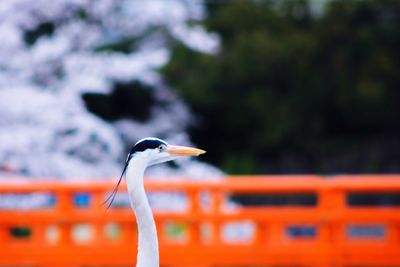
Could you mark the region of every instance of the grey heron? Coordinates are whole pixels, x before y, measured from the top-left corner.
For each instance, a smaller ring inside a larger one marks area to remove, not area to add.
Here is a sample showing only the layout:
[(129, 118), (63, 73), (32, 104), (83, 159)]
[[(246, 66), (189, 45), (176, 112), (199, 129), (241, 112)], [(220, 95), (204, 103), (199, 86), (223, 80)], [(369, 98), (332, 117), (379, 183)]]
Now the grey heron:
[(138, 227), (138, 242), (137, 267), (159, 267), (159, 256), (157, 231), (151, 208), (146, 195), (144, 185), (144, 174), (147, 167), (153, 165), (173, 160), (182, 156), (197, 156), (206, 152), (198, 148), (170, 145), (166, 141), (153, 137), (149, 137), (140, 140), (134, 146), (128, 156), (120, 178), (114, 190), (106, 201), (109, 201), (110, 206), (117, 192), (120, 182), (125, 174), (131, 207), (135, 214)]

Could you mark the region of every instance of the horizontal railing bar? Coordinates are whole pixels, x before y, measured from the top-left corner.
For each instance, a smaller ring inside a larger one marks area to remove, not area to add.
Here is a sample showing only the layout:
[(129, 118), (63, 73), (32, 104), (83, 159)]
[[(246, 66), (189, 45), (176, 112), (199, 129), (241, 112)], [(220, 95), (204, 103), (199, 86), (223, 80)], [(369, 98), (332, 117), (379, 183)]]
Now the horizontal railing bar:
[[(228, 221), (228, 220), (241, 221), (266, 222), (274, 222), (291, 221), (294, 223), (304, 222), (315, 223), (330, 221), (365, 222), (387, 222), (391, 221), (400, 223), (400, 208), (388, 210), (374, 210), (352, 211), (334, 212), (328, 215), (317, 210), (311, 210), (299, 208), (289, 208), (282, 210), (279, 208), (267, 208), (265, 209), (247, 210), (229, 213), (200, 213), (196, 214), (185, 212), (186, 213), (174, 212), (154, 212), (154, 217), (158, 220), (188, 221), (199, 220)], [(111, 212), (103, 214), (87, 210), (68, 212), (61, 214), (51, 211), (38, 211), (33, 210), (29, 211), (4, 211), (0, 212), (0, 225), (5, 224), (9, 224), (16, 221), (33, 223), (38, 222), (49, 223), (47, 224), (62, 222), (103, 222), (112, 221), (117, 223), (128, 222), (134, 222), (134, 216), (131, 210)]]
[[(236, 176), (213, 180), (203, 180), (173, 179), (169, 178), (163, 179), (146, 179), (145, 184), (147, 189), (157, 191), (180, 190), (219, 190), (233, 192), (274, 192), (276, 191), (289, 192), (317, 191), (326, 188), (356, 191), (387, 191), (400, 190), (400, 175), (385, 175), (375, 176), (368, 175), (364, 176), (336, 176), (333, 178), (327, 178), (316, 176), (272, 176), (262, 176), (258, 177)], [(0, 193), (21, 192), (21, 193), (32, 192), (55, 192), (66, 191), (70, 192), (85, 191), (95, 192), (98, 191), (111, 191), (116, 184), (109, 179), (78, 180), (68, 181), (44, 180), (30, 180), (14, 179), (9, 181), (0, 180)], [(121, 189), (126, 191), (126, 186), (122, 184)]]

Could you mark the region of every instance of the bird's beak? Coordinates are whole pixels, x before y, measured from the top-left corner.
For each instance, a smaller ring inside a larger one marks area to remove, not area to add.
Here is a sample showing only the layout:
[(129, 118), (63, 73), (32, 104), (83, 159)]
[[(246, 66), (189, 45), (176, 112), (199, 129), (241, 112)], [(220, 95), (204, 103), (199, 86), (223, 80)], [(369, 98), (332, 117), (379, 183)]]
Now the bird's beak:
[(177, 156), (197, 156), (206, 153), (206, 151), (197, 148), (181, 146), (176, 146), (170, 145), (167, 147), (167, 151), (170, 155)]

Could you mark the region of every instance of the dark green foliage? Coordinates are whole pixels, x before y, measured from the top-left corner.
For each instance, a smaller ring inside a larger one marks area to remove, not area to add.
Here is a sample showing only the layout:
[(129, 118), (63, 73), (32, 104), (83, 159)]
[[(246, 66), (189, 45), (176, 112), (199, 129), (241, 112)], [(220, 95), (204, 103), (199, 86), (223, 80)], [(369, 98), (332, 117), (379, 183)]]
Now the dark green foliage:
[(135, 38), (126, 38), (122, 40), (119, 40), (116, 42), (106, 44), (98, 46), (95, 50), (97, 52), (113, 52), (130, 53), (134, 50), (135, 42), (136, 41)]
[(151, 108), (155, 102), (155, 100), (152, 89), (145, 85), (137, 81), (126, 83), (116, 82), (111, 94), (91, 93), (86, 93), (82, 96), (89, 111), (90, 111), (106, 120), (113, 121), (122, 118), (130, 118), (141, 121), (146, 121), (150, 116)]
[(49, 36), (53, 34), (55, 29), (55, 24), (52, 22), (46, 22), (39, 24), (36, 28), (31, 30), (27, 30), (24, 34), (24, 40), (26, 44), (30, 46), (34, 44), (41, 36)]
[(209, 17), (205, 22), (206, 28), (219, 34), (222, 40), (221, 49), (216, 55), (201, 54), (179, 45), (175, 46), (170, 64), (164, 70), (167, 80), (188, 103), (199, 121), (191, 130), (192, 139), (199, 145), (208, 149), (208, 160), (230, 172), (235, 173), (263, 172), (278, 173), (396, 172), (400, 171), (400, 90), (399, 59), (400, 36), (400, 1), (380, 1), (376, 0), (354, 1), (329, 1), (321, 15), (313, 15), (310, 4), (306, 1), (210, 1), (208, 5)]

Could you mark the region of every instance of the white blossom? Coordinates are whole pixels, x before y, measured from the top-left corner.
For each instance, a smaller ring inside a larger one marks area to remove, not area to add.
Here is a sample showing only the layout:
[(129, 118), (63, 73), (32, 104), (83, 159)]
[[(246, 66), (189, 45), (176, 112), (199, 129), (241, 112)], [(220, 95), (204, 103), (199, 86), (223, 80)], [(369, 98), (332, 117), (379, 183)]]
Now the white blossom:
[[(205, 53), (214, 53), (218, 48), (218, 38), (201, 27), (192, 25), (192, 21), (200, 21), (206, 16), (202, 0), (154, 0), (150, 1), (132, 0), (115, 1), (111, 0), (59, 0), (55, 1), (39, 0), (9, 0), (0, 2), (0, 93), (0, 177), (17, 176), (63, 178), (92, 177), (115, 177), (119, 174), (125, 155), (125, 145), (147, 136), (157, 136), (189, 145), (191, 140), (185, 131), (192, 118), (185, 104), (175, 96), (163, 82), (158, 70), (168, 62), (170, 54), (169, 42), (173, 40)], [(113, 82), (127, 82), (138, 81), (152, 88), (157, 103), (151, 107), (151, 117), (145, 121), (124, 118), (114, 121), (106, 121), (89, 112), (82, 98), (85, 93), (111, 94)], [(154, 169), (152, 174), (157, 176), (189, 174), (194, 177), (201, 175), (217, 176), (221, 174), (216, 168), (196, 161), (181, 161), (176, 169), (161, 166)], [(105, 48), (123, 40), (134, 40), (134, 48), (124, 52)], [(162, 100), (168, 105), (159, 105)]]

